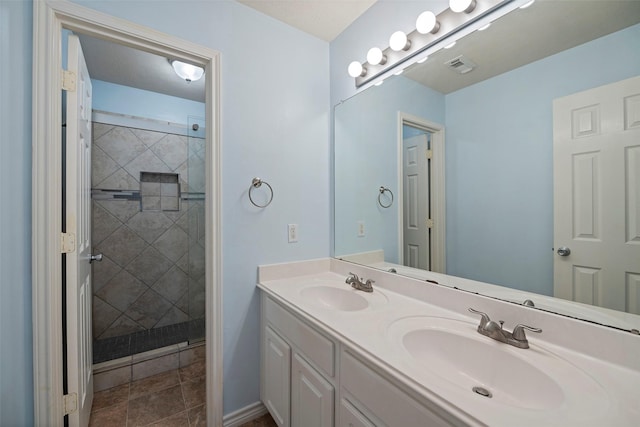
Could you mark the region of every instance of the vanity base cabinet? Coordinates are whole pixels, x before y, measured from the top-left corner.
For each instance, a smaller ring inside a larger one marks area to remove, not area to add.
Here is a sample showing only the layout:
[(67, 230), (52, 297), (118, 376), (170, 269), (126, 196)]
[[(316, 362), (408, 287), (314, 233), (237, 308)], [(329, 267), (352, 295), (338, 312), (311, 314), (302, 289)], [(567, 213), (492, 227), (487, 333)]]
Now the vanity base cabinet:
[(334, 415), (334, 387), (327, 381), (298, 354), (295, 353), (292, 360), (291, 409), (291, 422), (293, 426), (316, 427), (332, 427)]
[(291, 357), (291, 347), (273, 331), (270, 327), (266, 326), (263, 330), (264, 332), (262, 374), (262, 400), (272, 416), (274, 420), (279, 427), (290, 427), (290, 379)]
[(342, 394), (352, 400), (352, 408), (358, 407), (357, 412), (366, 421), (352, 424), (341, 418), (340, 426), (367, 426), (366, 420), (378, 427), (423, 426), (438, 427), (464, 426), (466, 424), (460, 422), (434, 405), (433, 410), (422, 402), (418, 401), (369, 367), (369, 363), (358, 359), (348, 351), (343, 350), (340, 355), (340, 383)]

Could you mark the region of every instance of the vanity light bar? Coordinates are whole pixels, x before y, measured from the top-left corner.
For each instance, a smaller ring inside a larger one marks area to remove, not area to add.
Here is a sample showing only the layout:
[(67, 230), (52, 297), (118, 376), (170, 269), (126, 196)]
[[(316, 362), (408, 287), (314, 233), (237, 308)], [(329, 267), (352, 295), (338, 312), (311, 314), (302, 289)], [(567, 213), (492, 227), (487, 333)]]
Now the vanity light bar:
[(400, 43), (400, 35), (395, 33), (394, 46), (386, 48), (382, 53), (383, 62), (375, 63), (353, 61), (350, 66), (349, 73), (354, 78), (356, 87), (360, 87), (364, 85), (398, 65), (416, 56), (443, 41), (449, 45), (457, 40), (456, 36), (469, 26), (489, 14), (517, 0), (477, 0), (473, 2), (474, 7), (469, 12), (457, 13), (448, 8), (436, 16), (437, 30), (435, 23), (433, 29), (423, 34), (416, 29), (402, 39), (406, 43)]

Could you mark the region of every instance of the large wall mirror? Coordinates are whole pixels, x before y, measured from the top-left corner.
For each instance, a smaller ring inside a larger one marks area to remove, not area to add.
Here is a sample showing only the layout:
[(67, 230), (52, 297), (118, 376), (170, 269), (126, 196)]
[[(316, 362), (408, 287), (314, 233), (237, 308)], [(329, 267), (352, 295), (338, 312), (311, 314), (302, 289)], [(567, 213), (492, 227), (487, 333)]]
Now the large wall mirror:
[[(583, 1), (539, 0), (527, 9), (516, 9), (497, 20), (487, 29), (469, 34), (452, 47), (432, 54), (425, 63), (414, 63), (403, 71), (335, 106), (335, 257), (502, 299), (631, 331), (640, 329), (640, 91), (638, 87), (640, 71), (640, 1)], [(607, 151), (593, 144), (606, 130), (607, 114), (594, 99), (608, 99), (622, 84), (621, 102), (625, 135), (609, 136), (604, 145), (614, 145), (624, 139), (611, 172), (600, 153)], [(563, 153), (569, 160), (560, 161), (555, 148), (564, 134), (581, 138), (588, 151)], [(610, 240), (605, 230), (620, 240), (619, 245), (585, 250), (583, 244)], [(623, 201), (612, 203), (611, 194), (619, 194)], [(584, 252), (590, 252), (590, 261), (579, 261)], [(571, 221), (558, 218), (567, 214)]]

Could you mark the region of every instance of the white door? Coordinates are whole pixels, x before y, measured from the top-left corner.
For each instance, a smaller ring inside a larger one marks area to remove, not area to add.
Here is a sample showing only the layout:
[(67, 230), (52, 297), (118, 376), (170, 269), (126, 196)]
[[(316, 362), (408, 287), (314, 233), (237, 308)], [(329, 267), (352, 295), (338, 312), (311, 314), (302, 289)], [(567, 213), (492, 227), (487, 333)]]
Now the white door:
[(623, 311), (640, 314), (640, 76), (554, 100), (554, 247), (555, 251), (554, 274), (554, 296)]
[(423, 134), (403, 139), (403, 264), (407, 266), (426, 270), (430, 270), (430, 245), (428, 221), (429, 217), (429, 202), (430, 182), (428, 170), (428, 135)]
[(67, 367), (68, 395), (75, 396), (78, 408), (69, 415), (70, 426), (88, 426), (93, 394), (92, 351), (92, 325), (91, 320), (92, 290), (90, 260), (91, 242), (91, 107), (92, 86), (82, 52), (78, 37), (72, 34), (68, 38), (68, 72), (75, 74), (75, 90), (71, 89), (67, 90), (66, 165), (66, 213), (66, 232), (75, 242), (75, 249), (66, 254), (66, 281)]

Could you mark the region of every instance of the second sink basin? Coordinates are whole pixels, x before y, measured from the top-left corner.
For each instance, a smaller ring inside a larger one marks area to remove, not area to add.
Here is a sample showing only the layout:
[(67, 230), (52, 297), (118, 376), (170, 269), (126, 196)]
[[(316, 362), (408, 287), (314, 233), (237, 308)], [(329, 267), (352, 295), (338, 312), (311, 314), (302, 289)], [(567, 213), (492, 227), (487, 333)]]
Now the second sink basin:
[(395, 343), (408, 357), (409, 363), (418, 370), (439, 378), (470, 398), (474, 396), (487, 404), (498, 404), (528, 410), (552, 410), (587, 399), (597, 401), (599, 405), (606, 404), (607, 398), (601, 387), (588, 375), (568, 362), (537, 346), (527, 349), (519, 349), (478, 334), (476, 330), (477, 325), (462, 321), (436, 317), (417, 316), (400, 319), (388, 326), (388, 333)]

